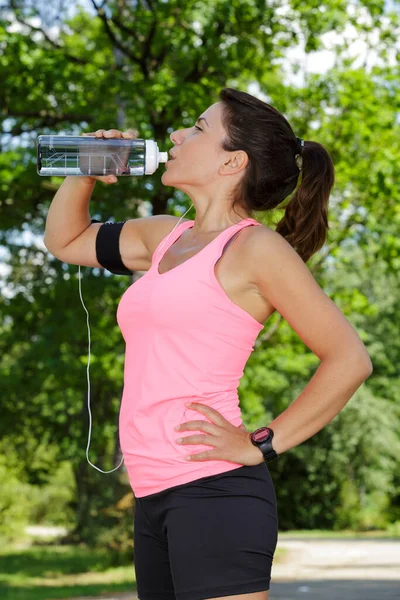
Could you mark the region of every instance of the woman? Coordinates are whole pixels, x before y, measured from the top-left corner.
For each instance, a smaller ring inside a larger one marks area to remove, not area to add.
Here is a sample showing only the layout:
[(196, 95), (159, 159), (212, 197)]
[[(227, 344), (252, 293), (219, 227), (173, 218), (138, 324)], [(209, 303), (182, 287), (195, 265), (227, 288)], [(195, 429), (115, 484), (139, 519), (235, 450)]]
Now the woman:
[[(333, 419), (372, 371), (371, 361), (356, 331), (315, 281), (305, 263), (322, 245), (326, 239), (328, 197), (334, 181), (333, 165), (328, 153), (319, 143), (298, 139), (287, 121), (276, 109), (246, 93), (227, 88), (220, 93), (220, 101), (208, 107), (192, 127), (172, 132), (170, 158), (161, 182), (186, 192), (197, 210), (194, 221), (163, 215), (111, 224), (90, 223), (88, 204), (96, 179), (112, 184), (114, 177), (66, 178), (51, 204), (46, 226), (46, 246), (58, 259), (74, 264), (104, 267), (116, 273), (147, 272), (122, 294), (116, 317), (126, 343), (124, 386), (120, 415), (120, 442), (135, 499), (134, 556), (139, 600), (198, 600), (224, 597), (267, 600), (278, 529), (276, 498), (267, 463), (311, 437)], [(243, 426), (236, 390), (256, 338), (268, 318), (276, 309), (322, 362), (296, 401), (265, 428), (249, 434)], [(274, 208), (294, 192), (275, 231), (253, 219), (251, 213)], [(131, 132), (97, 130), (96, 137), (133, 137)]]

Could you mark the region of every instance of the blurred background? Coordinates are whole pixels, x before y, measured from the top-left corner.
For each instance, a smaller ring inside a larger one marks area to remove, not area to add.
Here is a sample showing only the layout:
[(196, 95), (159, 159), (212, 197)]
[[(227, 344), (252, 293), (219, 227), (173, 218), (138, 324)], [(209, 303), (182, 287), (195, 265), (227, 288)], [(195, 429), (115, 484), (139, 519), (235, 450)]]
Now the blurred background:
[[(78, 291), (78, 267), (57, 261), (42, 244), (47, 210), (63, 178), (37, 176), (35, 137), (50, 133), (76, 135), (101, 128), (134, 129), (140, 138), (155, 139), (164, 152), (172, 147), (169, 136), (174, 129), (191, 126), (202, 111), (215, 102), (222, 87), (233, 87), (264, 99), (285, 114), (299, 137), (320, 142), (330, 151), (336, 167), (336, 183), (330, 201), (328, 242), (307, 264), (315, 278), (357, 330), (372, 359), (374, 371), (335, 419), (323, 430), (270, 465), (278, 501), (280, 534), (269, 598), (379, 599), (400, 597), (400, 68), (400, 2), (391, 0), (79, 0), (0, 0), (0, 237), (0, 399), (0, 597), (9, 600), (45, 600), (109, 594), (108, 598), (135, 598), (133, 559), (133, 497), (124, 466), (107, 476), (93, 469), (86, 460), (89, 420), (87, 405), (87, 326)], [(120, 459), (117, 423), (123, 382), (124, 342), (114, 316), (122, 293), (142, 272), (129, 277), (82, 267), (82, 294), (90, 316), (92, 346), (90, 372), (93, 424), (90, 459), (103, 470), (113, 469)], [(298, 396), (320, 363), (279, 314), (274, 313), (259, 335), (238, 390), (247, 430), (266, 425)], [(120, 178), (113, 187), (97, 183), (90, 206), (92, 219), (118, 221), (162, 212), (182, 216), (191, 203), (181, 191), (161, 185), (162, 165), (152, 176)], [(279, 208), (271, 214), (257, 213), (253, 217), (273, 228), (283, 213)]]

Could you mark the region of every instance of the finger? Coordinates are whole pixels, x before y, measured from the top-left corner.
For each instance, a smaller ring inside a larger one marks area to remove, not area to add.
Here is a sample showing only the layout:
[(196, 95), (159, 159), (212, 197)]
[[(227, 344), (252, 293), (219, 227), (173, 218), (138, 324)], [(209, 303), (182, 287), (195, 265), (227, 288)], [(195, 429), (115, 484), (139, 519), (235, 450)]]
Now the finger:
[[(192, 444), (202, 444), (211, 446), (214, 448), (216, 447), (214, 442), (212, 436), (206, 435), (191, 435), (193, 436), (188, 436), (180, 438), (179, 437), (176, 441), (179, 445)], [(180, 442), (177, 440), (181, 440)]]
[(179, 431), (192, 430), (197, 430), (204, 431), (208, 433), (212, 433), (215, 429), (215, 425), (207, 421), (201, 420), (196, 421), (191, 421), (183, 423), (176, 427), (175, 430)]
[(103, 129), (99, 129), (97, 130), (92, 134), (90, 134), (96, 136), (94, 137), (99, 137), (99, 138), (103, 137), (103, 134), (105, 130)]
[(114, 175), (108, 175), (106, 176), (92, 176), (92, 180), (93, 179), (103, 182), (101, 183), (111, 184), (116, 183), (118, 180), (116, 176)]
[(105, 130), (103, 134), (103, 136), (108, 138), (110, 137), (117, 138), (121, 138), (122, 136), (122, 135), (121, 131), (115, 129), (111, 129), (109, 130)]
[(133, 129), (129, 129), (126, 131), (121, 133), (123, 138), (132, 139), (137, 138), (137, 134)]
[(204, 461), (221, 459), (223, 460), (219, 454), (219, 451), (215, 450), (212, 450), (208, 451), (195, 454), (185, 456), (185, 460), (196, 461)]
[(225, 424), (230, 422), (221, 415), (221, 413), (207, 405), (199, 403), (191, 402), (189, 406), (191, 410), (197, 410), (202, 413), (203, 413), (212, 421), (217, 424)]

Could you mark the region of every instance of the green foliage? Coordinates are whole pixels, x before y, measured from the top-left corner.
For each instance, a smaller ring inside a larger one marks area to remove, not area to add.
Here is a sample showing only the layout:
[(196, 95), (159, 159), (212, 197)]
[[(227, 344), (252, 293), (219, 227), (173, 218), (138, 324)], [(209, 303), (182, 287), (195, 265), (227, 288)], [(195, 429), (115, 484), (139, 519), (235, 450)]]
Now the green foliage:
[[(17, 541), (25, 538), (24, 528), (31, 523), (51, 525), (61, 525), (70, 528), (76, 516), (70, 506), (75, 495), (74, 482), (70, 464), (54, 461), (52, 465), (51, 472), (47, 470), (50, 462), (54, 457), (48, 455), (48, 451), (41, 446), (34, 446), (29, 439), (31, 451), (30, 462), (28, 466), (21, 462), (20, 457), (14, 447), (15, 443), (12, 436), (5, 436), (0, 443), (0, 477), (3, 484), (0, 489), (0, 538), (9, 541)], [(43, 476), (46, 472), (46, 483), (43, 483)]]
[(0, 480), (2, 484), (0, 487), (0, 542), (4, 543), (17, 540), (22, 536), (25, 528), (28, 524), (28, 519), (30, 502), (28, 494), (29, 492), (29, 486), (18, 479), (18, 468), (14, 466), (7, 466), (7, 457), (0, 454)]
[(49, 478), (47, 483), (43, 485), (31, 485), (29, 492), (31, 505), (29, 515), (30, 523), (70, 527), (74, 521), (75, 515), (71, 507), (76, 493), (71, 463), (55, 461), (53, 466), (54, 474)]

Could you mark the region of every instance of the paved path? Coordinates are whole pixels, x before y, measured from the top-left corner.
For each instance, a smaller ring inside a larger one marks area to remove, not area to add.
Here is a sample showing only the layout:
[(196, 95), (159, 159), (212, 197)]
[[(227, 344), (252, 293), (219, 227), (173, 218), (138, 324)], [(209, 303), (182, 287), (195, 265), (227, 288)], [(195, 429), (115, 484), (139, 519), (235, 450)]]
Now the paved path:
[(301, 539), (293, 537), (281, 537), (277, 546), (287, 550), (287, 555), (284, 561), (273, 565), (271, 586), (269, 600), (309, 600), (400, 600), (400, 541), (356, 539)]

